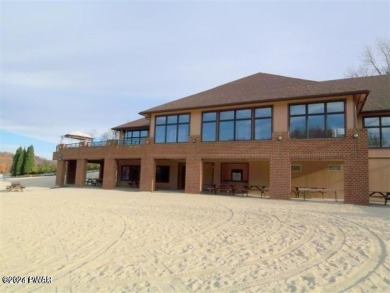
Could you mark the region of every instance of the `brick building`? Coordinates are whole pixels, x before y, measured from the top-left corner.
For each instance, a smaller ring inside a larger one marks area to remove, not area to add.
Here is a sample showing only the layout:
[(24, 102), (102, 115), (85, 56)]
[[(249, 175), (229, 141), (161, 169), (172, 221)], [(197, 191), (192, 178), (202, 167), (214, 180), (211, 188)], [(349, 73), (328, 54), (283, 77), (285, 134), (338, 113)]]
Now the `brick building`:
[(325, 81), (320, 82), (259, 73), (141, 112), (143, 118), (112, 128), (120, 133), (120, 139), (101, 142), (82, 142), (76, 145), (59, 145), (53, 157), (58, 161), (56, 184), (60, 187), (70, 183), (80, 187), (85, 186), (87, 163), (99, 163), (102, 188), (111, 189), (121, 186), (138, 188), (142, 191), (153, 191), (157, 189), (183, 190), (187, 193), (199, 193), (212, 184), (267, 186), (269, 197), (277, 199), (291, 199), (292, 187), (305, 186), (336, 190), (346, 203), (367, 205), (369, 190), (390, 191), (390, 76), (377, 76)]

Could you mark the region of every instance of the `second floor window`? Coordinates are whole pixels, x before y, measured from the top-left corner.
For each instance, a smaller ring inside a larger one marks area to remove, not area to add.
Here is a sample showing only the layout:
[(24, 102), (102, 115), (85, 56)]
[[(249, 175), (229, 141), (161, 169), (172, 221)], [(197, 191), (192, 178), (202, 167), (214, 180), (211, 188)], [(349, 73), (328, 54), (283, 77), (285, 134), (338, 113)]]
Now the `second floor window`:
[(169, 143), (188, 142), (189, 136), (189, 132), (190, 114), (182, 114), (180, 115), (157, 116), (155, 120), (155, 143)]
[(124, 144), (142, 144), (144, 140), (144, 139), (148, 137), (148, 130), (133, 130), (131, 131), (125, 131), (124, 136)]
[(345, 137), (345, 107), (343, 101), (337, 101), (335, 102), (328, 102), (318, 103), (302, 104), (290, 105), (289, 112), (289, 122), (290, 138), (316, 138)]
[(383, 116), (381, 117), (364, 117), (364, 126), (367, 130), (368, 134), (368, 146), (371, 148), (390, 148), (390, 116)]
[(265, 108), (231, 110), (216, 112), (206, 112), (202, 114), (202, 142), (219, 141), (231, 141), (260, 140), (270, 139), (272, 134), (272, 107), (264, 107)]

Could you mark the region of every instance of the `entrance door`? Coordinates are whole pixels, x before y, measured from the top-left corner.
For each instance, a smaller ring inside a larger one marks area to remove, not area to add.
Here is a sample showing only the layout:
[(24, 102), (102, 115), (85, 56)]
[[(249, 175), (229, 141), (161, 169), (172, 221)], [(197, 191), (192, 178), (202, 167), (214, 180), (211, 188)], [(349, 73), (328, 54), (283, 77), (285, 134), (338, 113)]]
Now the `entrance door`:
[(184, 163), (179, 163), (178, 168), (178, 188), (179, 190), (183, 190), (185, 189), (185, 185), (186, 169), (186, 164)]

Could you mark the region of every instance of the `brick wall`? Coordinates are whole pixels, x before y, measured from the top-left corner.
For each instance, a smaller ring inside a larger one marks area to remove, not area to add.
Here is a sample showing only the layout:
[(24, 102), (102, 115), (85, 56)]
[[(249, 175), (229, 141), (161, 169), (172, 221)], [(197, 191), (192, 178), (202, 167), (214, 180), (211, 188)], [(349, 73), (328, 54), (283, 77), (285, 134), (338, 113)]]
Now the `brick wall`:
[[(288, 132), (274, 132), (271, 140), (265, 141), (222, 142), (202, 143), (200, 136), (192, 136), (188, 143), (166, 144), (154, 144), (153, 139), (149, 139), (149, 144), (133, 147), (113, 145), (101, 148), (82, 148), (71, 150), (60, 150), (64, 160), (77, 158), (92, 159), (112, 158), (117, 159), (141, 159), (140, 190), (145, 191), (154, 191), (155, 159), (186, 159), (186, 185), (185, 192), (190, 193), (199, 193), (202, 188), (202, 160), (222, 159), (231, 160), (266, 160), (270, 162), (270, 197), (277, 199), (289, 199), (291, 192), (291, 161), (302, 160), (336, 160), (343, 161), (345, 166), (344, 187), (345, 203), (368, 204), (368, 159), (367, 136), (365, 130), (348, 130), (345, 138), (305, 139), (290, 139)], [(112, 175), (117, 168), (116, 164), (110, 163), (105, 165), (103, 188), (114, 188), (115, 186), (112, 182)], [(359, 138), (352, 138), (355, 132), (359, 134)]]

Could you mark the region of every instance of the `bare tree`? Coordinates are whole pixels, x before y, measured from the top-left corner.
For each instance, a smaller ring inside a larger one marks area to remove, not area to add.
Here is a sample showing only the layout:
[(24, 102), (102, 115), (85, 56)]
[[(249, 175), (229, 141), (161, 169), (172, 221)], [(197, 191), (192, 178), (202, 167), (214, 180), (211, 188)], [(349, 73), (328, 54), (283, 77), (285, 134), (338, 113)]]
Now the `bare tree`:
[(100, 139), (103, 140), (109, 140), (118, 139), (119, 137), (119, 135), (117, 131), (113, 130), (109, 130), (105, 132), (101, 135)]
[(357, 68), (349, 68), (346, 75), (349, 77), (355, 77), (377, 75), (390, 75), (390, 44), (389, 40), (383, 39), (377, 39), (374, 49), (370, 46), (366, 46), (365, 50), (363, 51), (361, 59), (361, 65)]

